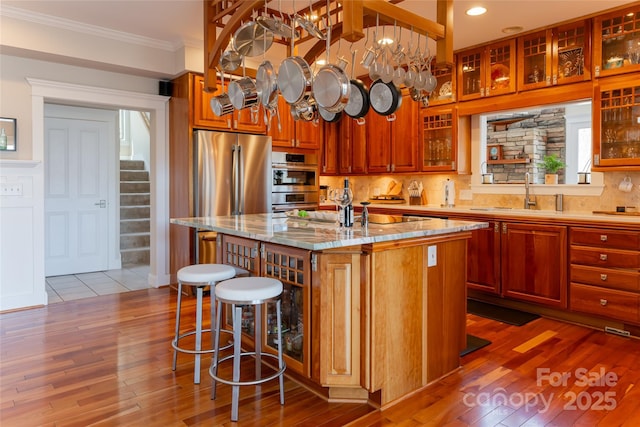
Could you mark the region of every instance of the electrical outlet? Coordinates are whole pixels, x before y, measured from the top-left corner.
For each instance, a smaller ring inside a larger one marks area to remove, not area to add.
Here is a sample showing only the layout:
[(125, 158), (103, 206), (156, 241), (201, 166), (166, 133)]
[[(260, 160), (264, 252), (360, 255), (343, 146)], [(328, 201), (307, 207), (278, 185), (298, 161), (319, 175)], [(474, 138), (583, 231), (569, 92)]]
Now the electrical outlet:
[(428, 262), (427, 267), (432, 267), (437, 265), (437, 246), (433, 245), (434, 246), (428, 246)]
[(5, 196), (23, 196), (23, 183), (0, 183), (0, 195)]

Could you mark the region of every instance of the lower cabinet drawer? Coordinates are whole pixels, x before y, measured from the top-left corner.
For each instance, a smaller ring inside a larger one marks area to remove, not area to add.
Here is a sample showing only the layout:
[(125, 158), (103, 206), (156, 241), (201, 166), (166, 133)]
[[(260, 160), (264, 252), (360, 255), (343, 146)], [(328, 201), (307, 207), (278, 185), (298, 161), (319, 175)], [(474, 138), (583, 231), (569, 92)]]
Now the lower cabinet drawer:
[(632, 292), (614, 290), (593, 286), (577, 284), (572, 282), (570, 286), (570, 308), (575, 311), (589, 313), (622, 321), (626, 321), (636, 323), (640, 322), (640, 295)]
[(640, 272), (628, 270), (610, 269), (580, 265), (572, 265), (570, 269), (570, 281), (579, 283), (599, 286), (609, 288), (640, 292)]
[(636, 251), (628, 251), (596, 248), (576, 246), (572, 246), (570, 250), (570, 262), (573, 264), (579, 264), (595, 266), (618, 268), (640, 269), (640, 252)]

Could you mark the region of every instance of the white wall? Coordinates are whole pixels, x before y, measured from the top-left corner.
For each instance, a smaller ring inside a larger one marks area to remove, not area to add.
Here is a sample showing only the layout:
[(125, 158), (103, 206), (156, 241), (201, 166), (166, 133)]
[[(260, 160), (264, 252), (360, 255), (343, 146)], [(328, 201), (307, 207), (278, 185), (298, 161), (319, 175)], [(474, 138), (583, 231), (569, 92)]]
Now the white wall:
[[(25, 190), (23, 196), (0, 196), (0, 284), (0, 310), (46, 304), (43, 260), (43, 212), (44, 198), (42, 189), (43, 177), (43, 102), (55, 102), (69, 105), (146, 110), (152, 112), (152, 138), (155, 142), (151, 152), (152, 196), (152, 254), (150, 283), (156, 286), (169, 284), (168, 267), (168, 172), (168, 117), (167, 98), (154, 95), (157, 91), (158, 80), (5, 55), (0, 55), (0, 116), (17, 118), (18, 132), (17, 152), (0, 152), (0, 182), (21, 182)], [(34, 95), (34, 80), (39, 88), (39, 94)]]

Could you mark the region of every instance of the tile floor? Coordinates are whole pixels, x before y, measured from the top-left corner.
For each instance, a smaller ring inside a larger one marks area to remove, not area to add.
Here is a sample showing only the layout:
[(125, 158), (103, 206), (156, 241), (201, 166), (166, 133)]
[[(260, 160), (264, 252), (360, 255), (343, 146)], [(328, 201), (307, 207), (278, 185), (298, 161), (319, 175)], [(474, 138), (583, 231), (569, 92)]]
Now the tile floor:
[(48, 296), (48, 304), (59, 302), (74, 300), (84, 298), (149, 288), (148, 279), (149, 265), (131, 265), (118, 270), (111, 270), (99, 272), (84, 273), (72, 275), (46, 277), (46, 288)]

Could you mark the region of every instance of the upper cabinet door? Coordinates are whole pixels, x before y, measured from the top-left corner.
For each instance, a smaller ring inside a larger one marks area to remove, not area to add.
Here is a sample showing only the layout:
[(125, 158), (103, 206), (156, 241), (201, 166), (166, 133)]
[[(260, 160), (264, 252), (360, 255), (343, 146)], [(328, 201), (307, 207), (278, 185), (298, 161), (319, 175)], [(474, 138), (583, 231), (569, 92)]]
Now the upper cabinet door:
[(422, 162), (422, 170), (428, 172), (434, 172), (451, 171), (455, 170), (456, 162), (457, 148), (456, 144), (457, 138), (457, 131), (456, 127), (457, 119), (455, 108), (447, 107), (434, 108), (421, 109), (421, 136)]
[(553, 66), (552, 85), (587, 81), (591, 79), (591, 20), (585, 20), (563, 25), (553, 29)]
[(484, 66), (484, 48), (479, 48), (460, 53), (457, 57), (458, 73), (457, 71), (458, 81), (458, 99), (465, 100), (477, 99), (484, 95), (484, 74), (483, 70)]
[(458, 54), (458, 100), (469, 100), (483, 97), (499, 95), (516, 92), (516, 39), (511, 39), (463, 52)]
[(488, 46), (486, 51), (487, 61), (485, 92), (484, 96), (492, 96), (515, 92), (516, 88), (516, 47), (515, 38), (501, 42), (492, 44)]
[(429, 97), (429, 105), (433, 106), (452, 103), (456, 101), (456, 90), (455, 67), (453, 64), (443, 63), (445, 64), (436, 64), (434, 59), (431, 68), (432, 74), (437, 78), (437, 86), (431, 93)]
[(594, 18), (594, 76), (600, 77), (636, 71), (640, 71), (640, 5)]
[(234, 112), (221, 117), (214, 114), (210, 104), (212, 98), (223, 93), (227, 89), (219, 83), (216, 92), (210, 93), (204, 91), (204, 77), (199, 75), (194, 75), (193, 94), (194, 113), (193, 116), (193, 126), (200, 128), (211, 128), (228, 130), (232, 128), (232, 124), (234, 119)]
[(518, 38), (518, 68), (520, 71), (518, 77), (518, 90), (534, 89), (551, 85), (552, 81), (552, 30), (546, 30), (531, 34)]
[(589, 80), (591, 76), (590, 67), (591, 62), (590, 21), (578, 21), (575, 22), (527, 35), (518, 38), (518, 69), (522, 71), (518, 75), (518, 90), (526, 90), (555, 85), (571, 83)]

